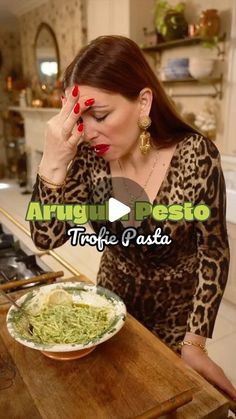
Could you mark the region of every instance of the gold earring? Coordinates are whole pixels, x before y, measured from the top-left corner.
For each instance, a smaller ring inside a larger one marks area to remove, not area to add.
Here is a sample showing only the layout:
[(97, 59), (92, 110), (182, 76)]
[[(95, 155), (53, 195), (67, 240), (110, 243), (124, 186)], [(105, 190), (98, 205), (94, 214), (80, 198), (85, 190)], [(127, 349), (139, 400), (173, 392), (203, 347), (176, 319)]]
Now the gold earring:
[(150, 137), (151, 137), (149, 132), (146, 130), (150, 127), (151, 123), (151, 118), (147, 115), (139, 117), (138, 124), (139, 127), (142, 131), (139, 137), (140, 143), (140, 150), (143, 155), (145, 155), (149, 152), (151, 148)]

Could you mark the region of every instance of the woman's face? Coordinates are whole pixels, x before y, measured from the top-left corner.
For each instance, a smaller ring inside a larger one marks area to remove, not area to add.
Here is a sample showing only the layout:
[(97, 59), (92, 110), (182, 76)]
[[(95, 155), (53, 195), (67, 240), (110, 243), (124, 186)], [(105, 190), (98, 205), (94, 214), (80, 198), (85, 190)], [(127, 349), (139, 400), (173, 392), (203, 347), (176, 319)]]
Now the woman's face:
[(112, 93), (88, 86), (84, 85), (79, 86), (80, 94), (79, 103), (84, 103), (87, 99), (94, 98), (94, 104), (81, 114), (84, 125), (84, 140), (88, 142), (94, 150), (97, 155), (102, 157), (108, 161), (115, 160), (134, 152), (135, 148), (138, 147), (138, 139), (140, 132), (138, 125), (138, 119), (142, 111), (142, 102), (139, 97), (137, 100), (131, 102), (121, 95)]

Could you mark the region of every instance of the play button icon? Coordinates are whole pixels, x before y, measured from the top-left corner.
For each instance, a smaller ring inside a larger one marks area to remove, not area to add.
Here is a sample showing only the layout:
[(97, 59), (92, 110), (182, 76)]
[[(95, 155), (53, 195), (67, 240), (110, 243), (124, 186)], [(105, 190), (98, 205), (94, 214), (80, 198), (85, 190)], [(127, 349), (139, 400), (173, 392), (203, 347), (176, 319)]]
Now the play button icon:
[(127, 214), (131, 212), (131, 208), (124, 204), (120, 201), (114, 198), (110, 198), (108, 201), (108, 218), (110, 222), (113, 222), (119, 219)]

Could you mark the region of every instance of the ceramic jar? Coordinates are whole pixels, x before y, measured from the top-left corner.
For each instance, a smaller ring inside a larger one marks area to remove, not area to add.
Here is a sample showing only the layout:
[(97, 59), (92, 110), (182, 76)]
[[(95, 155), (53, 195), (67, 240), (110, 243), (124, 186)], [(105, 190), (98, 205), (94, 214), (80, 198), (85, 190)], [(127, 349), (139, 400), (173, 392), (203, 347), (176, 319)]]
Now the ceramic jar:
[(62, 92), (59, 88), (55, 88), (52, 92), (49, 97), (50, 107), (56, 108), (60, 108), (61, 106), (61, 98)]
[(217, 9), (207, 9), (201, 13), (199, 21), (199, 35), (206, 39), (209, 38), (213, 38), (219, 35), (220, 29), (220, 17)]

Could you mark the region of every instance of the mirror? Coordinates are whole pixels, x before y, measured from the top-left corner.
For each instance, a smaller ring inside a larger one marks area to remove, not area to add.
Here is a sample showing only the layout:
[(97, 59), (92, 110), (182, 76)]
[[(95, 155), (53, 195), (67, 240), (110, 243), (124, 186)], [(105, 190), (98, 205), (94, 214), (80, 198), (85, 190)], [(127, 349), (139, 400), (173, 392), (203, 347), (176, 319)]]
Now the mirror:
[(52, 88), (58, 78), (59, 74), (59, 52), (57, 43), (55, 35), (53, 31), (49, 25), (45, 23), (41, 23), (38, 29), (35, 39), (35, 58), (38, 76), (41, 84)]

